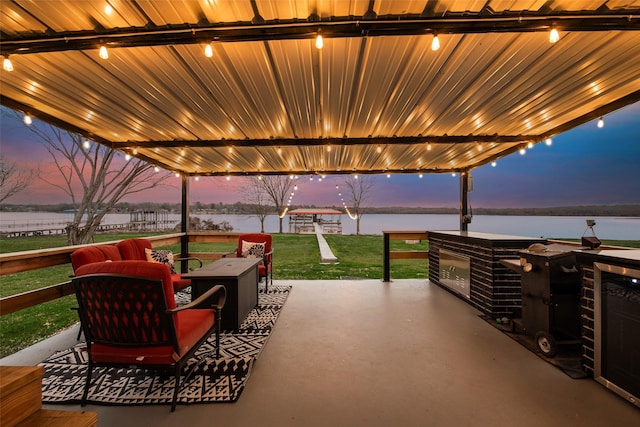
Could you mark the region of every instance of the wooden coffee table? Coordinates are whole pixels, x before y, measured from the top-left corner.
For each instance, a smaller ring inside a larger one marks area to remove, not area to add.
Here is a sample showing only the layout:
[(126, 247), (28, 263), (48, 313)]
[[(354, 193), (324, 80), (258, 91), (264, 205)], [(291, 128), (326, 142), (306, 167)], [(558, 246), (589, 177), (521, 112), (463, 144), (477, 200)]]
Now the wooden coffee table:
[(182, 275), (183, 278), (191, 280), (192, 301), (197, 298), (215, 285), (224, 285), (227, 293), (226, 302), (221, 314), (221, 330), (226, 331), (237, 330), (248, 314), (257, 304), (258, 298), (258, 264), (263, 260), (256, 258), (223, 258), (192, 272)]

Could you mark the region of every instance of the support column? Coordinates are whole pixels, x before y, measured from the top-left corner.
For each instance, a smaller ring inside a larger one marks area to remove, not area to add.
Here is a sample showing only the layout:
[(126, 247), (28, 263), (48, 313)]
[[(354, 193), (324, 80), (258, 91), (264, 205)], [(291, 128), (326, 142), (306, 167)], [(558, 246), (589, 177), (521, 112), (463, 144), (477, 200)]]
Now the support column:
[(471, 216), (469, 213), (468, 194), (470, 190), (469, 187), (469, 182), (470, 172), (462, 172), (460, 175), (460, 231), (468, 231), (468, 225), (471, 221)]
[[(185, 234), (181, 238), (181, 258), (187, 258), (189, 253), (188, 236), (187, 234), (189, 230), (189, 175), (182, 175), (182, 183), (181, 206), (181, 233)], [(181, 271), (186, 273), (188, 270), (188, 261), (181, 261)]]

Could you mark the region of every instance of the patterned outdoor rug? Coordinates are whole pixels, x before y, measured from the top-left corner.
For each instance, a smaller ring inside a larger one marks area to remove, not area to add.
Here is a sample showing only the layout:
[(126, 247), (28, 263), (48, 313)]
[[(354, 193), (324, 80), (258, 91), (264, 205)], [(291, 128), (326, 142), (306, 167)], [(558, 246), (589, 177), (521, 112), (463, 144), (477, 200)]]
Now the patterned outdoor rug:
[[(292, 287), (271, 285), (267, 293), (260, 287), (258, 306), (252, 310), (237, 332), (221, 334), (221, 345), (220, 358), (215, 359), (215, 335), (200, 347), (194, 358), (189, 361), (181, 378), (181, 387), (177, 400), (180, 404), (191, 403), (234, 402), (238, 399), (248, 380), (252, 366), (266, 343)], [(88, 396), (88, 403), (115, 405), (171, 404), (174, 384), (173, 375), (133, 368), (94, 368), (93, 379)], [(79, 403), (84, 389), (87, 365), (87, 354), (84, 342), (74, 347), (55, 354), (41, 364), (45, 369), (42, 385), (42, 402), (47, 403)], [(175, 295), (178, 305), (191, 299), (189, 293), (182, 292)], [(187, 383), (182, 383), (186, 375)]]

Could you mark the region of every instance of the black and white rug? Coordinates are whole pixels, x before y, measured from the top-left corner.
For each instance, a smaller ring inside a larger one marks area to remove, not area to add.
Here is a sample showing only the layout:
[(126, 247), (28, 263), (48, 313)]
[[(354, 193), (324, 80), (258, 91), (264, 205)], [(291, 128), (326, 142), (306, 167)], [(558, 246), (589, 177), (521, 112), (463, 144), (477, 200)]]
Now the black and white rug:
[[(220, 358), (215, 359), (215, 339), (214, 335), (198, 349), (194, 358), (189, 361), (180, 380), (182, 385), (178, 396), (178, 403), (234, 402), (238, 399), (248, 380), (252, 366), (266, 343), (292, 287), (271, 285), (267, 293), (260, 287), (258, 306), (252, 310), (237, 332), (221, 334), (221, 345)], [(173, 394), (174, 381), (172, 375), (139, 369), (111, 368), (94, 368), (93, 379), (88, 396), (88, 403), (115, 405), (170, 404)], [(47, 403), (79, 403), (84, 389), (87, 365), (86, 346), (81, 342), (75, 347), (56, 353), (41, 364), (45, 369), (42, 385), (42, 402)], [(177, 304), (190, 300), (190, 294), (183, 292), (176, 295)]]

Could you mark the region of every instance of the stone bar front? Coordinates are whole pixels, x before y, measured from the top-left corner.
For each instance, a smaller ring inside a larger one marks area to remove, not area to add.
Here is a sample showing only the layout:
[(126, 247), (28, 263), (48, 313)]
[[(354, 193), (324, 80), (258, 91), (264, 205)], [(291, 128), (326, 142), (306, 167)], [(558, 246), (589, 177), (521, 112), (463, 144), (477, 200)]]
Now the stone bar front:
[(546, 243), (546, 240), (526, 237), (473, 232), (457, 231), (429, 231), (429, 281), (443, 287), (457, 294), (485, 314), (495, 317), (504, 316), (511, 318), (520, 317), (522, 300), (521, 293), (521, 277), (519, 273), (501, 264), (500, 260), (509, 259), (519, 260), (519, 252), (535, 243)]

